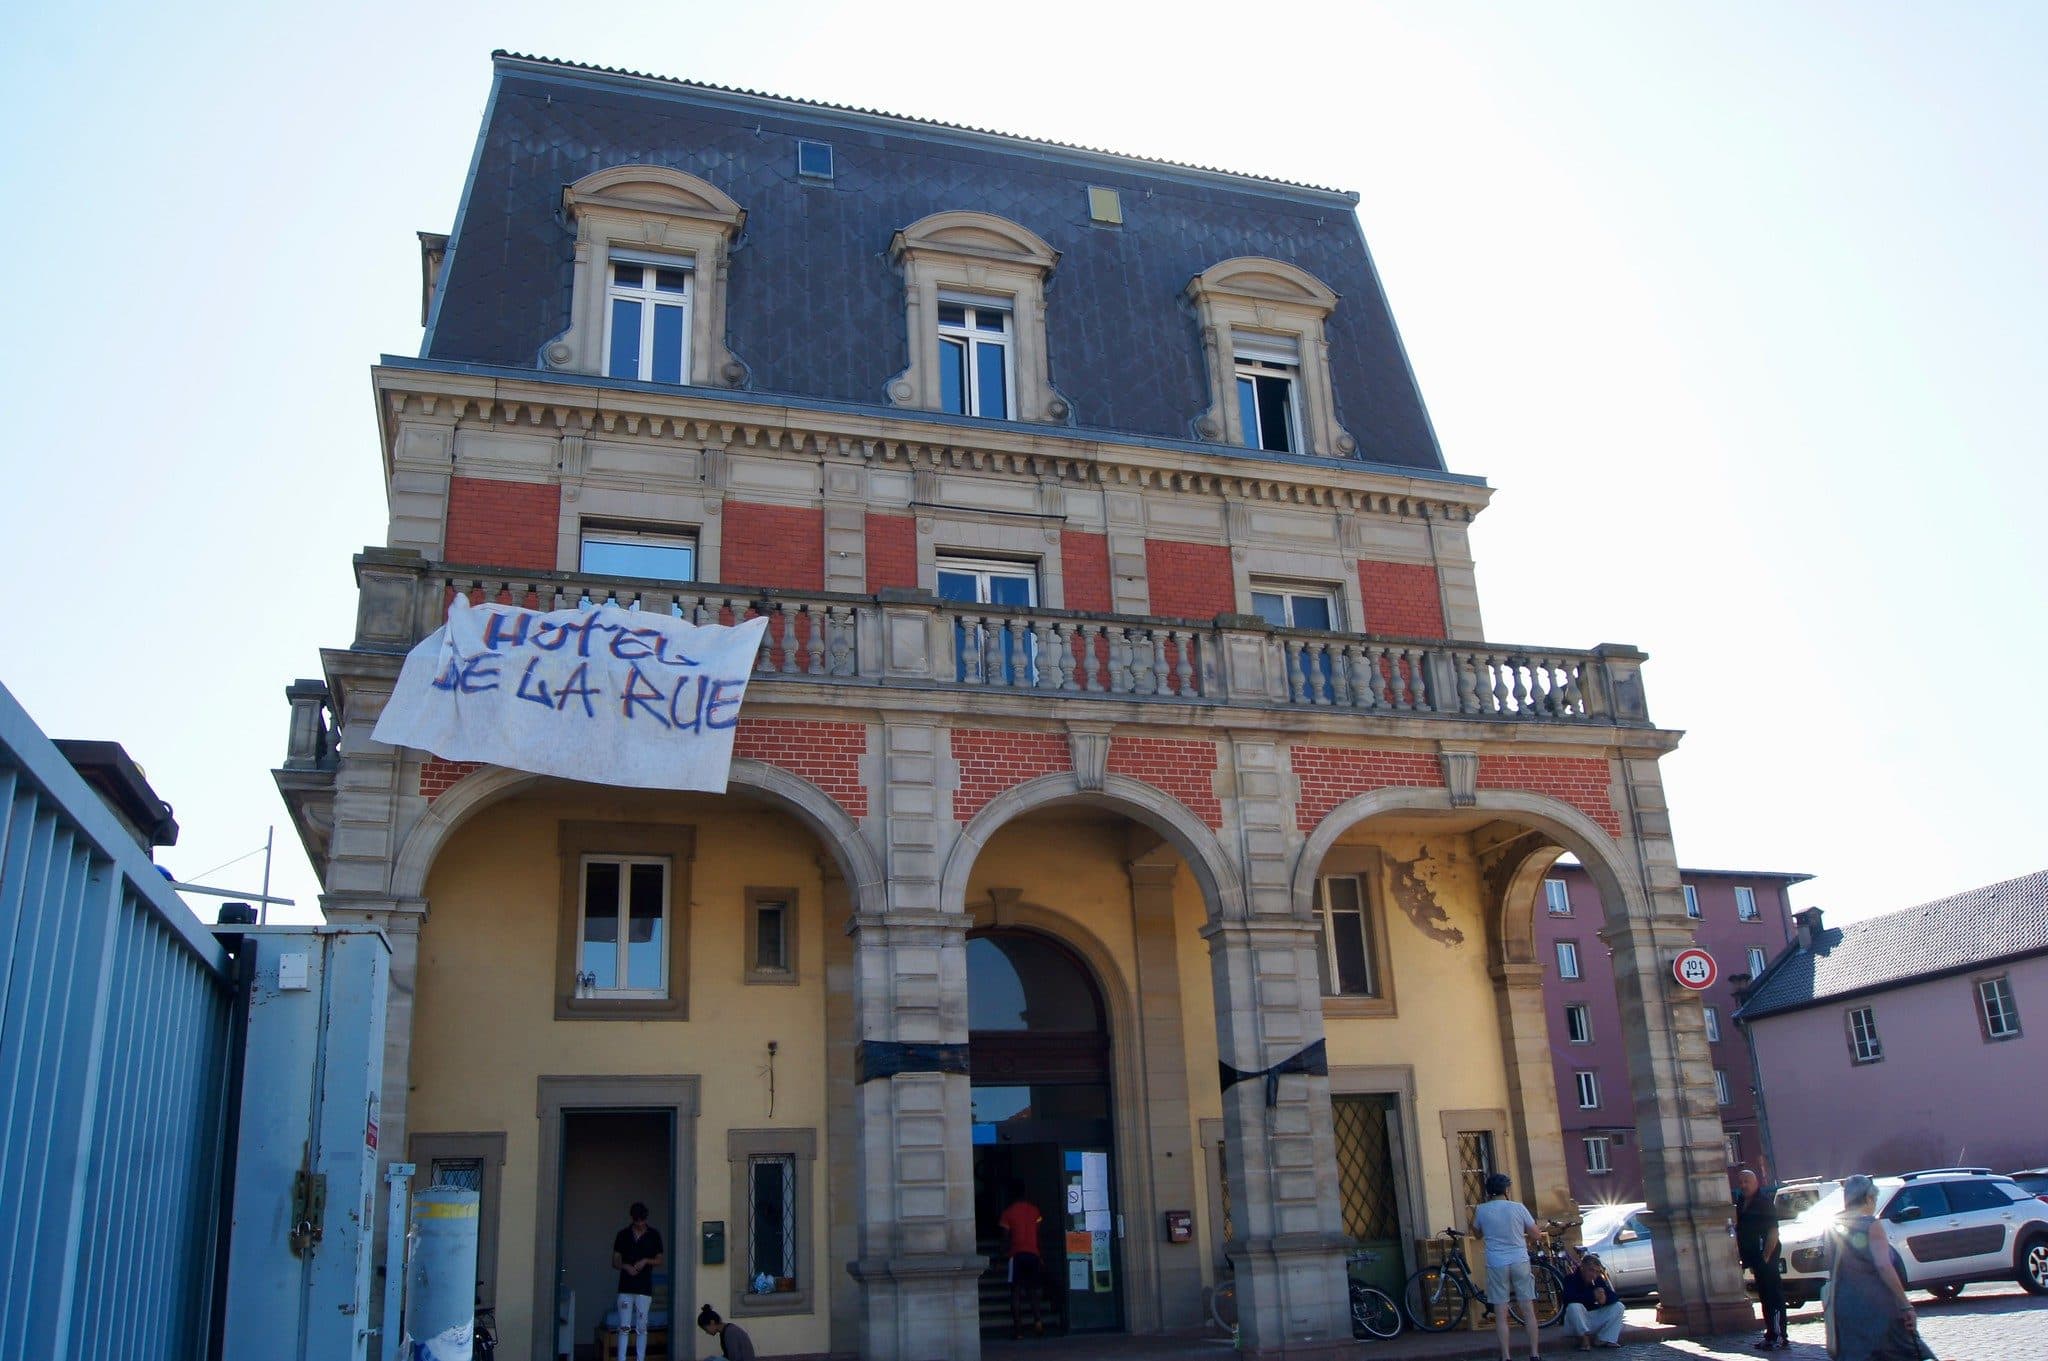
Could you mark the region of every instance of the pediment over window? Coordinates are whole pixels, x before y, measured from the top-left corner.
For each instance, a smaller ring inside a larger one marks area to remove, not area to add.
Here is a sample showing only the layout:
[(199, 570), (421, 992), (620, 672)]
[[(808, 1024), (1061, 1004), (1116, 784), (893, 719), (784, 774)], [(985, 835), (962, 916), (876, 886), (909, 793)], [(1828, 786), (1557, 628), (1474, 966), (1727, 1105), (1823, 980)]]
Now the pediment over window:
[(1334, 291), (1306, 271), (1282, 261), (1261, 257), (1236, 257), (1217, 263), (1193, 278), (1188, 286), (1189, 293), (1198, 299), (1207, 295), (1227, 295), (1238, 298), (1259, 299), (1310, 309), (1327, 317), (1340, 299)]
[(723, 224), (729, 237), (744, 222), (745, 212), (731, 197), (707, 181), (681, 171), (644, 164), (630, 164), (595, 172), (565, 189), (562, 202), (573, 219), (592, 207), (632, 212), (685, 217)]
[(1191, 278), (1184, 292), (1199, 314), (1211, 403), (1190, 422), (1196, 438), (1239, 446), (1334, 457), (1353, 457), (1359, 452), (1355, 440), (1338, 424), (1329, 367), (1325, 323), (1340, 301), (1338, 293), (1301, 267), (1276, 259), (1249, 256), (1224, 259)]
[(891, 243), (892, 257), (925, 252), (980, 258), (1050, 272), (1060, 254), (1034, 232), (1016, 223), (992, 214), (968, 210), (951, 210), (932, 214), (897, 232)]

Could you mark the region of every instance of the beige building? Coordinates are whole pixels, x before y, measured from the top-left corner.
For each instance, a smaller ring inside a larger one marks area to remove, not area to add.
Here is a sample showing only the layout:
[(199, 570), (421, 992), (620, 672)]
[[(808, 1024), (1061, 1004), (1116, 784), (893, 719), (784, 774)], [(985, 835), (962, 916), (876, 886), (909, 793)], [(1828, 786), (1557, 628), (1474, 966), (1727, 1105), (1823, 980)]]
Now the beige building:
[[(763, 1355), (970, 1359), (1008, 1312), (994, 1221), (1014, 1180), (1040, 1205), (1053, 1327), (1150, 1333), (1202, 1327), (1207, 1291), (1233, 1280), (1248, 1351), (1292, 1357), (1348, 1348), (1347, 1269), (1394, 1289), (1497, 1169), (1540, 1211), (1570, 1204), (1533, 932), (1541, 879), (1570, 850), (1605, 902), (1648, 1190), (1673, 1230), (1657, 1244), (1665, 1307), (1695, 1324), (1747, 1314), (1727, 1233), (1722, 1145), (1700, 1006), (1670, 982), (1671, 957), (1691, 940), (1656, 762), (1677, 740), (1648, 721), (1637, 651), (1508, 648), (1484, 640), (1467, 531), (1489, 491), (1444, 467), (1345, 194), (847, 110), (504, 55), (452, 234), (430, 238), (423, 352), (373, 371), (391, 521), (359, 558), (356, 633), (292, 690), (291, 753), (278, 778), (323, 878), (328, 919), (380, 925), (394, 946), (384, 1147), (484, 1191), (481, 1282), (510, 1355), (592, 1354), (611, 1288), (608, 1247), (629, 1200), (647, 1201), (670, 1246), (659, 1304), (684, 1321), (706, 1300), (749, 1330)], [(583, 785), (381, 745), (371, 735), (407, 649), (435, 627), (452, 593), (546, 609), (598, 598), (701, 621), (769, 616), (723, 796)]]

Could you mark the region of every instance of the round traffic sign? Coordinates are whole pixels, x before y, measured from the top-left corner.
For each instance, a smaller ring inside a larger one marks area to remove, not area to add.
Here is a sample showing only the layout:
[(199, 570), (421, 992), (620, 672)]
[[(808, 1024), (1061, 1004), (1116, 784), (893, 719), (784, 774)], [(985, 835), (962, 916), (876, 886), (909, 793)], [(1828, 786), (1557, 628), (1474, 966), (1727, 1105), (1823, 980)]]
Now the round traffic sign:
[(1677, 955), (1673, 964), (1673, 974), (1677, 982), (1690, 990), (1703, 990), (1711, 986), (1718, 978), (1718, 968), (1711, 954), (1700, 948), (1688, 948)]

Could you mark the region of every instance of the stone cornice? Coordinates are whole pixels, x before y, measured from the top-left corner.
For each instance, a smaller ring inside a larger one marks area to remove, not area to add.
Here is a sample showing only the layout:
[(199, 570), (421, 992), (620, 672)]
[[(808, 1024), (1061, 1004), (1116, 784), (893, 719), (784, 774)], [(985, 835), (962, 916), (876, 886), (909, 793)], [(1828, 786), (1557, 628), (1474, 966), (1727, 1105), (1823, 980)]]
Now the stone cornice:
[(1489, 503), (1492, 489), (1474, 481), (1411, 474), (1385, 465), (1346, 466), (1339, 460), (1266, 461), (1188, 447), (1113, 440), (1037, 425), (967, 427), (876, 412), (816, 409), (696, 390), (659, 392), (598, 386), (540, 374), (513, 377), (386, 365), (372, 369), (388, 474), (400, 423), (485, 427), (558, 437), (676, 441), (694, 448), (984, 473), (1137, 491), (1165, 491), (1356, 513), (1467, 522)]

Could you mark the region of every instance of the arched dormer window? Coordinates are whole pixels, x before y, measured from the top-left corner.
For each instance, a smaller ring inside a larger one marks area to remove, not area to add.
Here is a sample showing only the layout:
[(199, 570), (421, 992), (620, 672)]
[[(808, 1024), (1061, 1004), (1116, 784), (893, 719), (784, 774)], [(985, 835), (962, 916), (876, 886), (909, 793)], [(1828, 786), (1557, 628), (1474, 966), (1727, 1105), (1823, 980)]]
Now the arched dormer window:
[(1192, 279), (1185, 290), (1200, 314), (1205, 361), (1212, 397), (1211, 407), (1195, 422), (1197, 431), (1204, 439), (1273, 451), (1349, 458), (1357, 453), (1356, 443), (1336, 422), (1323, 324), (1340, 300), (1325, 284), (1297, 266), (1263, 257), (1237, 257), (1215, 264)]
[(725, 298), (730, 244), (744, 223), (745, 211), (723, 191), (696, 176), (663, 167), (636, 164), (614, 167), (585, 177), (563, 191), (564, 209), (577, 228), (570, 328), (545, 348), (546, 363), (554, 369), (655, 382), (705, 386), (738, 386), (746, 371), (725, 346)]
[(890, 254), (904, 274), (908, 308), (909, 366), (888, 384), (887, 399), (894, 405), (986, 418), (1042, 422), (1064, 421), (1070, 408), (1051, 386), (1045, 333), (1044, 285), (1059, 256), (1041, 237), (1016, 223), (987, 213), (960, 210), (935, 213), (895, 233)]

